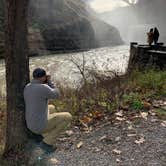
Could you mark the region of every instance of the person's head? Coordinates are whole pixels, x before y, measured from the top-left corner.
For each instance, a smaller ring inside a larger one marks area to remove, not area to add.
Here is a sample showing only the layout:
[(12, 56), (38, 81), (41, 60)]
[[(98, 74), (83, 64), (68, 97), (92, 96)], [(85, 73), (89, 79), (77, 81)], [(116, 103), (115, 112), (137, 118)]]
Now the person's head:
[(47, 78), (46, 71), (44, 69), (40, 68), (36, 68), (35, 70), (34, 68), (33, 74), (33, 78), (38, 80), (42, 83), (44, 83), (45, 82)]
[(153, 28), (152, 29), (151, 27), (150, 32), (153, 32)]
[(156, 28), (155, 26), (154, 31), (158, 31), (157, 26)]

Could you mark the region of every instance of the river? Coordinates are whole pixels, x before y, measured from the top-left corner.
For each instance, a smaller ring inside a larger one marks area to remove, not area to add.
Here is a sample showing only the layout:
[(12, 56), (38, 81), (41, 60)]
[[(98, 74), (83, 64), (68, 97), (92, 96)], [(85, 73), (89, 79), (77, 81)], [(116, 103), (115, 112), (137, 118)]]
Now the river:
[[(43, 56), (30, 58), (30, 67), (31, 75), (34, 68), (39, 67), (45, 68), (51, 75), (54, 82), (57, 82), (65, 86), (76, 87), (80, 85), (81, 78), (82, 78), (78, 69), (74, 63), (72, 61), (76, 62), (79, 66), (80, 66), (81, 70), (84, 65), (84, 68), (89, 70), (90, 69), (95, 70), (99, 72), (105, 73), (105, 71), (112, 71), (117, 72), (120, 74), (126, 73), (125, 72), (127, 68), (129, 57), (129, 46), (125, 45), (121, 45), (121, 46), (110, 47), (106, 47), (94, 49), (88, 51), (76, 53), (56, 54), (47, 56)], [(5, 64), (3, 60), (1, 60), (0, 63), (0, 92), (1, 96), (5, 96), (6, 83), (5, 82)]]

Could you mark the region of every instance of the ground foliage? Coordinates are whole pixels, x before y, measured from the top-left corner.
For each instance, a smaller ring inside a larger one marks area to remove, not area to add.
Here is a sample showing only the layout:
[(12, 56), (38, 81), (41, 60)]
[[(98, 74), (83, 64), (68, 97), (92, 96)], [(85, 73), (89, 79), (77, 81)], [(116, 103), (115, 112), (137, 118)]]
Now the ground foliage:
[(62, 95), (60, 99), (51, 102), (51, 104), (55, 105), (56, 110), (60, 112), (63, 111), (67, 111), (71, 112), (74, 116), (76, 121), (78, 121), (78, 117), (85, 119), (88, 121), (90, 121), (94, 118), (102, 116), (106, 113), (112, 114), (114, 112), (121, 109), (128, 110), (133, 112), (147, 110), (153, 107), (153, 101), (161, 99), (166, 97), (166, 84), (165, 86), (166, 78), (166, 72), (162, 71), (148, 70), (149, 71), (142, 72), (134, 71), (129, 77), (128, 75), (122, 76), (117, 76), (114, 78), (107, 77), (99, 75), (96, 76), (97, 79), (95, 83), (88, 83), (80, 89), (61, 88)]
[[(95, 74), (95, 81), (91, 82), (87, 81), (86, 84), (79, 89), (66, 88), (59, 86), (61, 91), (61, 95), (60, 99), (50, 101), (50, 103), (57, 112), (68, 111), (73, 114), (73, 123), (72, 128), (78, 129), (84, 133), (90, 133), (94, 130), (98, 130), (104, 124), (115, 125), (121, 123), (128, 123), (128, 130), (132, 130), (133, 126), (140, 124), (142, 120), (147, 120), (149, 116), (153, 116), (157, 117), (163, 121), (160, 122), (162, 127), (166, 126), (165, 119), (166, 121), (166, 88), (165, 84), (166, 80), (166, 72), (164, 71), (149, 70), (142, 72), (134, 71), (129, 77), (128, 75), (122, 76), (117, 76), (111, 79), (110, 77), (105, 77), (102, 75)], [(5, 138), (5, 128), (6, 112), (5, 99), (1, 99), (0, 106), (0, 149), (2, 153)], [(135, 144), (141, 145), (147, 140), (142, 136), (136, 137), (134, 133), (128, 133), (130, 137), (135, 137)], [(81, 149), (85, 142), (80, 139), (80, 141), (75, 140), (75, 145), (76, 149)], [(103, 135), (99, 140), (109, 142), (113, 138), (109, 138), (107, 135)], [(116, 148), (111, 152), (116, 155), (120, 155), (122, 152), (121, 150)], [(71, 130), (66, 133), (69, 137), (73, 135), (74, 130)], [(67, 140), (66, 136), (61, 138), (62, 140)], [(101, 151), (98, 147), (95, 151)], [(21, 155), (17, 154), (19, 160)], [(118, 143), (118, 136), (115, 138)], [(130, 125), (131, 120), (134, 124)], [(117, 158), (117, 162), (121, 162)], [(2, 165), (5, 165), (4, 160)], [(150, 125), (149, 121), (147, 125)]]

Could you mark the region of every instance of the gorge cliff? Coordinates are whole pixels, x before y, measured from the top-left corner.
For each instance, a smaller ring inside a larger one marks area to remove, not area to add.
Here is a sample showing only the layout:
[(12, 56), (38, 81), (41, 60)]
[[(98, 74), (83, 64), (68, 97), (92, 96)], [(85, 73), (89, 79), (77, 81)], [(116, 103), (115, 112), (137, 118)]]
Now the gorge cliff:
[[(94, 48), (111, 45), (116, 45), (123, 44), (120, 34), (116, 28), (102, 21), (97, 17), (95, 13), (86, 3), (81, 0), (47, 0), (49, 1), (41, 0), (35, 0), (37, 1), (30, 0), (29, 11), (29, 38), (28, 36), (29, 41), (30, 55), (33, 56), (47, 53), (49, 51), (57, 51), (80, 50), (89, 49)], [(0, 49), (0, 53), (2, 53), (3, 47), (3, 36), (1, 33), (0, 40), (1, 45)], [(3, 14), (1, 14), (1, 18), (3, 18)], [(0, 30), (3, 34), (3, 29)], [(1, 2), (4, 0), (0, 0)]]

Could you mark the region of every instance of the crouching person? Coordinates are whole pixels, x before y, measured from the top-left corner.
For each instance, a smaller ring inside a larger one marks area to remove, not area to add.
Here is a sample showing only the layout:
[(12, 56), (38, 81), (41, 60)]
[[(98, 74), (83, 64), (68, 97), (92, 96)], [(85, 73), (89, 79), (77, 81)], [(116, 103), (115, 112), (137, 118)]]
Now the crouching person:
[(70, 126), (72, 118), (71, 114), (67, 112), (49, 114), (48, 105), (48, 99), (55, 99), (59, 97), (59, 91), (57, 87), (52, 83), (50, 75), (46, 75), (46, 71), (44, 69), (38, 68), (33, 71), (33, 80), (28, 84), (26, 86), (24, 90), (24, 97), (26, 109), (25, 117), (27, 126), (30, 131), (37, 137), (42, 137), (43, 139), (40, 143), (42, 147), (48, 149), (49, 151), (51, 150), (55, 150), (54, 146), (52, 144), (61, 132), (63, 132)]

